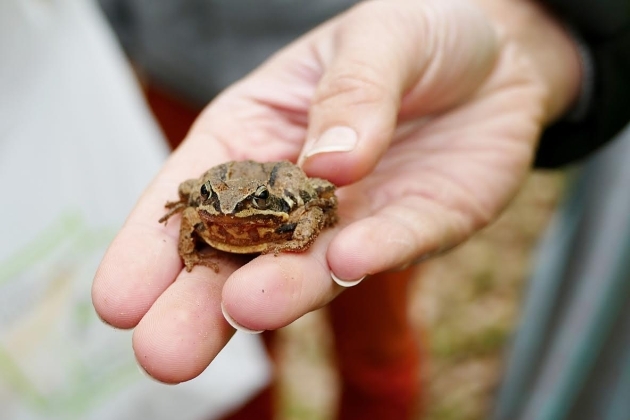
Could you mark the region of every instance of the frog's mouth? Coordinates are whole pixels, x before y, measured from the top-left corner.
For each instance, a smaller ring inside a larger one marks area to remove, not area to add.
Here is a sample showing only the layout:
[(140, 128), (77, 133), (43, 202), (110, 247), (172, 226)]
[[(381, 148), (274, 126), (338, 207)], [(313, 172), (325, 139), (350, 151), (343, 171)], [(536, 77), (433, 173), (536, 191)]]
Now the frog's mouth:
[(195, 228), (210, 246), (223, 251), (235, 253), (257, 253), (266, 251), (270, 245), (281, 243), (291, 239), (296, 226), (296, 223), (285, 223), (284, 218), (270, 215), (257, 215), (256, 217), (242, 218), (230, 215), (212, 215), (199, 212), (203, 225)]
[(249, 215), (241, 214), (213, 214), (209, 213), (204, 210), (200, 210), (199, 215), (202, 221), (206, 224), (213, 224), (229, 226), (235, 226), (239, 225), (248, 226), (278, 226), (284, 223), (289, 219), (289, 215), (286, 213), (280, 213), (274, 212), (250, 214)]

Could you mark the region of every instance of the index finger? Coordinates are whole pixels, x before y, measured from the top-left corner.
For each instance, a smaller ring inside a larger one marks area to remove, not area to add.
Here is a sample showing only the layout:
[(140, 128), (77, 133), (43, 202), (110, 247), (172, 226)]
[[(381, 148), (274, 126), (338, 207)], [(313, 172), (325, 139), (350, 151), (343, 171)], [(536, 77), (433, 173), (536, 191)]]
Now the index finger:
[[(174, 280), (183, 267), (178, 253), (179, 217), (173, 217), (167, 225), (157, 222), (165, 212), (164, 204), (176, 198), (179, 183), (192, 177), (196, 177), (211, 165), (229, 159), (227, 153), (214, 141), (192, 137), (168, 159), (166, 164), (144, 193), (107, 251), (95, 275), (92, 290), (93, 304), (99, 316), (110, 325), (120, 328), (131, 328), (136, 325), (156, 300)], [(211, 156), (207, 159), (199, 159), (199, 156)]]
[(151, 306), (173, 281), (181, 270), (182, 265), (177, 251), (179, 216), (172, 217), (166, 226), (157, 222), (165, 212), (164, 203), (176, 199), (179, 184), (188, 179), (198, 177), (208, 169), (226, 161), (251, 158), (263, 161), (295, 158), (303, 135), (303, 129), (288, 120), (271, 106), (247, 95), (247, 88), (229, 90), (208, 106), (197, 119), (183, 143), (169, 158), (163, 168), (144, 193), (105, 255), (95, 276), (92, 292), (93, 304), (101, 319), (113, 326), (120, 328), (132, 328), (137, 324)]
[(104, 257), (94, 279), (92, 294), (94, 308), (104, 321), (118, 328), (133, 328), (156, 300), (176, 278), (182, 267), (177, 250), (179, 217), (170, 219), (173, 223), (163, 226), (157, 222), (164, 213), (164, 203), (176, 199), (178, 185), (187, 179), (196, 178), (211, 167), (227, 161), (251, 158), (258, 161), (268, 161), (284, 159), (295, 160), (302, 145), (305, 132), (305, 117), (309, 103), (307, 99), (311, 92), (309, 77), (302, 74), (302, 67), (294, 62), (309, 56), (308, 42), (288, 50), (243, 82), (232, 87), (207, 107), (196, 121), (186, 139), (172, 155), (143, 195)]

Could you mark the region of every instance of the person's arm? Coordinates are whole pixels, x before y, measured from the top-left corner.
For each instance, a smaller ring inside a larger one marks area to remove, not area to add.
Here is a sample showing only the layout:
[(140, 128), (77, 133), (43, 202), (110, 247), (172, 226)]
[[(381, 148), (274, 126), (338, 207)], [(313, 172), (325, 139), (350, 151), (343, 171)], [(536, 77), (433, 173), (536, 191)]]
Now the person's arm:
[(543, 134), (536, 158), (536, 164), (540, 167), (554, 167), (573, 162), (583, 158), (613, 138), (630, 120), (630, 2), (624, 0), (549, 0), (548, 4), (571, 30), (576, 41), (580, 44), (583, 74), (579, 102), (574, 109), (547, 129)]

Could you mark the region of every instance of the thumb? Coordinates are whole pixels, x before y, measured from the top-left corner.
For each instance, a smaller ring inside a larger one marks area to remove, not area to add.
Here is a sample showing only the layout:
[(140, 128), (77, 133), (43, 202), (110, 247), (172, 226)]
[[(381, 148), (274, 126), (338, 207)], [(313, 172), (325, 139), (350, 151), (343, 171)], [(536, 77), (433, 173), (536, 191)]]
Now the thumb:
[(309, 175), (324, 177), (339, 185), (352, 183), (369, 174), (389, 146), (396, 128), (402, 103), (404, 118), (422, 116), (453, 105), (476, 89), (490, 71), (494, 62), (494, 39), (495, 35), (480, 12), (467, 6), (468, 2), (429, 0), (421, 2), (366, 2), (354, 7), (336, 20), (330, 31), (323, 32), (315, 42), (315, 48), (324, 70), (311, 103), (307, 136), (299, 161)]

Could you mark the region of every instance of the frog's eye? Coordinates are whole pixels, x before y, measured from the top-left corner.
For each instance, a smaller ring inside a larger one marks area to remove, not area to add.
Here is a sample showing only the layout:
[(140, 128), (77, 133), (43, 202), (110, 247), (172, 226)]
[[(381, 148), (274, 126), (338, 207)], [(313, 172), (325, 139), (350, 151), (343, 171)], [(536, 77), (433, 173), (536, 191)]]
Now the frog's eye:
[(206, 200), (210, 197), (210, 192), (206, 184), (203, 184), (200, 188), (200, 193), (203, 199)]
[(269, 193), (266, 187), (264, 186), (260, 186), (253, 195), (252, 200), (253, 205), (257, 208), (260, 209), (265, 209), (267, 206), (267, 200), (269, 197)]

